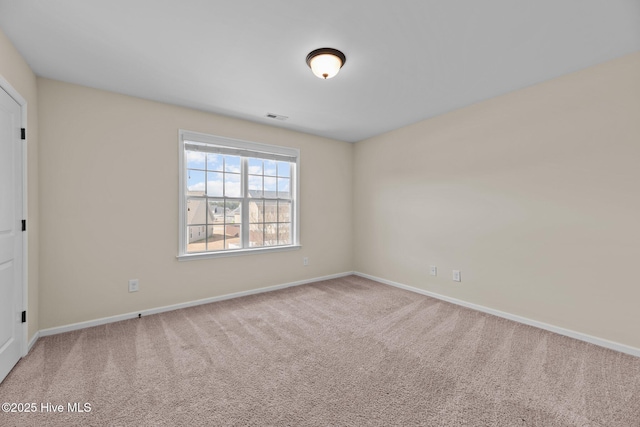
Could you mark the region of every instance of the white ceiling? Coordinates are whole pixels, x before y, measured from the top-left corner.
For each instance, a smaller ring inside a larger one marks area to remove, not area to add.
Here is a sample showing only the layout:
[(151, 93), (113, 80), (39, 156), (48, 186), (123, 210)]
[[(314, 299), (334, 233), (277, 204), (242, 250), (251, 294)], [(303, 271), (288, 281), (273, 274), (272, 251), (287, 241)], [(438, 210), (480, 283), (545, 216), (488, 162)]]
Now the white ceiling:
[[(472, 0), (460, 1), (438, 0), (268, 0), (225, 1), (205, 0), (0, 0), (0, 27), (39, 76), (203, 110), (346, 141), (356, 141), (633, 52), (640, 51), (640, 0)], [(334, 47), (346, 53), (347, 61), (339, 75), (325, 82), (315, 77), (304, 62), (308, 52), (321, 47)], [(264, 117), (268, 112), (290, 117), (285, 122)]]

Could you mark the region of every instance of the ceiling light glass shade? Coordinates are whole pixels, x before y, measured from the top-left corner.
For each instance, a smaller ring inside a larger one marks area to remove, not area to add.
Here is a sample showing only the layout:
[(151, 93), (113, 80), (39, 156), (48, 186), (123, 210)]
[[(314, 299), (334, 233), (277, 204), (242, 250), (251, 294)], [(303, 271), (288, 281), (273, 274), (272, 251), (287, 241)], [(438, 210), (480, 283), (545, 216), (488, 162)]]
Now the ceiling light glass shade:
[(319, 78), (326, 79), (334, 77), (339, 71), (346, 61), (345, 55), (341, 52), (335, 49), (329, 48), (321, 48), (313, 51), (307, 55), (306, 61), (314, 74)]

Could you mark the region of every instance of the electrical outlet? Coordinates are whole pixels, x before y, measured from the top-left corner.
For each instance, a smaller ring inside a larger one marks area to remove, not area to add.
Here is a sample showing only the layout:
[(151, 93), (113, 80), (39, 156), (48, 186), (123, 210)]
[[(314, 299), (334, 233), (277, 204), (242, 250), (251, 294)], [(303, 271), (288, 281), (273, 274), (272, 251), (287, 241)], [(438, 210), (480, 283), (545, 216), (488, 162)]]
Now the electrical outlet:
[(430, 275), (433, 276), (437, 276), (437, 266), (432, 266), (434, 265), (430, 266)]
[(135, 292), (139, 291), (139, 280), (137, 279), (130, 279), (129, 282), (129, 292)]
[(453, 270), (453, 276), (452, 274), (453, 280), (453, 281), (460, 282), (461, 282), (461, 272), (458, 270)]
[(303, 264), (304, 266), (308, 266), (309, 265), (309, 261), (308, 257), (303, 257)]

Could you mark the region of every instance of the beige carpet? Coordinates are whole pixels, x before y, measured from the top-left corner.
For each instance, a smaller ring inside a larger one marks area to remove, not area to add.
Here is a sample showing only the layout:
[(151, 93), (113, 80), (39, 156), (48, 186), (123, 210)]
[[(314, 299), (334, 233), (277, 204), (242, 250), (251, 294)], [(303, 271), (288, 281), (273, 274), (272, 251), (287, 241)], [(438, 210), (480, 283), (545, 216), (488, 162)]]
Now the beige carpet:
[[(37, 403), (38, 414), (0, 413), (0, 426), (43, 425), (308, 426), (626, 426), (640, 426), (640, 359), (353, 276), (41, 338), (0, 386), (1, 402)], [(69, 413), (67, 403), (90, 403), (91, 413)], [(63, 413), (41, 413), (41, 403), (63, 404)]]

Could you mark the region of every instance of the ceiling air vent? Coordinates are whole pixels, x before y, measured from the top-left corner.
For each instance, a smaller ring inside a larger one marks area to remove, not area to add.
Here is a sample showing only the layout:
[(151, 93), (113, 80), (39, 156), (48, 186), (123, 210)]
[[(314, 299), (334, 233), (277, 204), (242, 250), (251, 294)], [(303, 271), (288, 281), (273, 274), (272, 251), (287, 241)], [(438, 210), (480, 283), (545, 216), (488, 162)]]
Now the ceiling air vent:
[(280, 115), (272, 113), (267, 113), (266, 116), (268, 118), (274, 119), (282, 121), (286, 120), (289, 118), (286, 116)]

